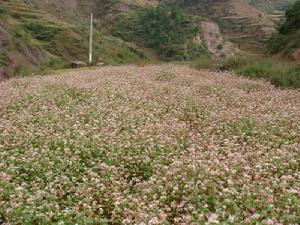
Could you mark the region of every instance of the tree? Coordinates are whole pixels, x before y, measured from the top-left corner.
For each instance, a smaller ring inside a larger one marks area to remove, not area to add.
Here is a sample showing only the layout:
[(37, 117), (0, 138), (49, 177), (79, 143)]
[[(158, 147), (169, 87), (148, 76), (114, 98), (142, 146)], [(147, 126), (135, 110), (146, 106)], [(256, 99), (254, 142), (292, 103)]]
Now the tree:
[(279, 32), (279, 33), (283, 34), (288, 33), (295, 30), (300, 28), (300, 0), (299, 0), (295, 2), (291, 8), (286, 11), (285, 15), (285, 19), (280, 23), (278, 28)]
[(146, 46), (157, 49), (159, 53), (163, 58), (181, 60), (186, 58), (184, 46), (189, 39), (194, 36), (199, 32), (198, 25), (194, 23), (191, 17), (187, 15), (175, 4), (168, 4), (162, 3), (155, 7), (148, 7), (139, 11), (138, 16), (138, 25), (136, 31), (136, 36), (142, 40)]

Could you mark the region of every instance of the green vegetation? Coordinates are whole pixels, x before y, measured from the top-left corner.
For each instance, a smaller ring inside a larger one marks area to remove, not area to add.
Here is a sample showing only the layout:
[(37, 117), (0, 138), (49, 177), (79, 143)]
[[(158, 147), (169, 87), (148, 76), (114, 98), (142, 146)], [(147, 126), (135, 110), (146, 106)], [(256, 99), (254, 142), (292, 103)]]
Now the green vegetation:
[[(80, 19), (80, 24), (75, 18), (75, 21), (68, 20), (64, 21), (54, 12), (34, 6), (32, 1), (14, 0), (16, 1), (1, 1), (0, 12), (3, 21), (0, 25), (1, 31), (8, 35), (7, 40), (1, 42), (0, 63), (1, 67), (11, 76), (25, 76), (38, 73), (50, 73), (50, 70), (64, 68), (68, 67), (71, 61), (87, 61), (88, 42), (89, 38), (88, 21), (83, 18)], [(113, 36), (108, 32), (95, 24), (94, 47), (94, 65), (98, 63), (116, 65), (126, 63), (144, 64), (156, 61), (156, 54), (152, 51), (123, 40)], [(12, 65), (12, 61), (9, 57), (14, 57), (14, 53), (18, 55), (18, 61)], [(112, 3), (112, 1), (107, 1), (107, 6)]]
[(200, 31), (195, 22), (197, 18), (188, 16), (181, 11), (178, 7), (165, 4), (162, 4), (157, 7), (150, 7), (139, 11), (138, 16), (139, 24), (136, 33), (138, 37), (144, 42), (146, 46), (157, 49), (159, 54), (164, 59), (169, 59), (180, 60), (194, 58), (203, 52), (204, 48), (200, 45), (196, 45), (190, 41), (191, 38), (197, 35)]
[(161, 58), (165, 60), (180, 60), (193, 59), (206, 52), (205, 47), (192, 41), (193, 37), (200, 33), (199, 25), (200, 18), (198, 17), (190, 16), (186, 14), (176, 5), (162, 3), (155, 7), (152, 6), (140, 9), (133, 13), (119, 16), (113, 29), (115, 35), (126, 40), (134, 40), (145, 46), (156, 50)]
[(291, 8), (286, 11), (285, 15), (285, 19), (284, 21), (280, 23), (279, 28), (278, 26), (279, 33), (283, 33), (281, 34), (292, 32), (300, 28), (300, 0), (298, 0)]
[[(227, 70), (232, 71), (238, 74), (253, 78), (263, 78), (269, 81), (276, 86), (285, 87), (291, 87), (300, 88), (300, 65), (296, 63), (277, 61), (269, 57), (258, 56), (256, 57), (243, 57), (239, 56), (221, 60), (204, 57), (199, 58), (196, 63), (196, 67), (202, 69), (202, 68), (218, 70)], [(268, 42), (268, 48), (271, 53), (283, 52), (283, 55), (290, 56), (296, 48), (300, 48), (300, 0), (299, 0), (289, 9), (288, 9), (285, 15), (285, 20), (281, 21), (278, 26), (278, 34), (274, 35)], [(218, 46), (218, 48), (222, 48), (222, 46)]]
[(0, 18), (6, 14), (6, 10), (2, 7), (0, 5)]
[(243, 224), (252, 225), (299, 224), (300, 201), (299, 197), (300, 143), (299, 91), (280, 91), (261, 81), (241, 79), (222, 73), (199, 72), (186, 66), (169, 64), (142, 67), (132, 66), (107, 67), (96, 72), (78, 70), (57, 76), (34, 79), (13, 79), (0, 89), (0, 119), (0, 191), (0, 224), (49, 225), (93, 224), (98, 225), (140, 224), (159, 225), (186, 224), (220, 224), (224, 225)]
[(286, 56), (290, 56), (294, 49), (300, 48), (300, 0), (298, 0), (291, 8), (286, 11), (285, 15), (285, 19), (280, 22), (277, 27), (278, 33), (276, 34), (272, 37), (271, 38), (268, 43), (268, 48), (271, 53), (275, 53), (282, 52)]
[(299, 88), (300, 86), (300, 68), (299, 64), (298, 66), (291, 65), (287, 63), (286, 64), (275, 62), (271, 60), (267, 60), (263, 61), (256, 61), (258, 62), (252, 64), (248, 64), (241, 68), (237, 70), (237, 73), (240, 74), (253, 78), (264, 78), (268, 80), (273, 84), (276, 86), (285, 87), (294, 87)]
[(46, 41), (50, 41), (59, 30), (59, 28), (55, 27), (48, 26), (40, 24), (31, 23), (28, 23), (24, 24), (24, 26), (27, 30), (31, 32), (36, 39)]
[(252, 78), (263, 78), (269, 81), (274, 85), (280, 87), (289, 87), (300, 88), (300, 65), (292, 63), (286, 62), (278, 62), (273, 59), (269, 58), (263, 59), (265, 58), (239, 57), (235, 57), (222, 60), (218, 60), (205, 57), (198, 60), (195, 66), (200, 69), (202, 69), (225, 70), (232, 71), (240, 75), (246, 76)]

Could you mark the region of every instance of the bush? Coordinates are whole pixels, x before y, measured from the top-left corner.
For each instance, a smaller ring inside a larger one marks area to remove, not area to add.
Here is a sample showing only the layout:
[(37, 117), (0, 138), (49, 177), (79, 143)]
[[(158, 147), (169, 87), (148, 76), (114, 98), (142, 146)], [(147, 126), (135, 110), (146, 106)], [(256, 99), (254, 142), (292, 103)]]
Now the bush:
[(274, 54), (284, 49), (287, 44), (288, 44), (289, 40), (290, 39), (286, 36), (281, 34), (279, 34), (270, 38), (269, 42), (268, 43), (268, 48), (271, 54)]
[(46, 41), (51, 41), (51, 40), (54, 36), (60, 29), (56, 27), (53, 27), (40, 24), (31, 23), (28, 23), (24, 24), (25, 29), (26, 29), (31, 32), (34, 37), (39, 40)]
[(63, 68), (64, 64), (64, 63), (62, 59), (58, 57), (53, 57), (55, 58), (52, 58), (47, 62), (47, 66), (51, 68), (52, 69), (59, 69)]
[(268, 76), (272, 71), (272, 66), (271, 62), (258, 62), (256, 63), (248, 64), (239, 68), (237, 68), (236, 72), (243, 75), (254, 78), (254, 77), (258, 78), (262, 78)]
[(30, 69), (27, 67), (23, 65), (18, 65), (14, 70), (13, 74), (20, 77), (24, 77), (32, 75), (34, 73), (32, 69)]
[(280, 87), (289, 87), (300, 88), (300, 65), (295, 65), (291, 63), (279, 63), (271, 59), (265, 59), (261, 58), (259, 59), (255, 59), (251, 57), (234, 57), (222, 60), (213, 59), (208, 57), (199, 58), (195, 64), (196, 69), (202, 69), (225, 70), (232, 71), (240, 75), (246, 76), (252, 78), (263, 78), (269, 81), (274, 85)]
[(297, 0), (291, 8), (286, 11), (285, 16), (285, 20), (280, 23), (278, 27), (279, 33), (281, 33), (283, 34), (291, 32), (300, 28), (300, 0)]
[(19, 26), (15, 26), (13, 32), (14, 30), (14, 34), (16, 38), (20, 40), (28, 38), (28, 34), (29, 35), (26, 31), (22, 25), (17, 25)]
[(271, 54), (278, 53), (278, 52), (283, 51), (285, 55), (289, 56), (293, 49), (298, 48), (300, 47), (299, 41), (300, 39), (300, 0), (297, 0), (293, 6), (289, 9), (287, 10), (285, 14), (285, 19), (281, 20), (277, 27), (278, 33), (274, 34), (273, 37), (270, 38), (268, 42), (268, 48)]
[(4, 16), (6, 14), (6, 10), (2, 7), (0, 5), (0, 18)]
[(252, 58), (248, 58), (243, 56), (235, 56), (237, 57), (232, 57), (221, 60), (219, 64), (217, 65), (217, 69), (222, 70), (235, 70), (242, 67), (246, 65), (253, 60)]
[(191, 40), (196, 34), (200, 32), (199, 27), (199, 18), (194, 16), (190, 16), (186, 14), (175, 4), (160, 3), (156, 8), (151, 6), (144, 8), (138, 10), (134, 13), (120, 15), (116, 20), (113, 30), (113, 34), (127, 41), (135, 40), (145, 46), (151, 48), (156, 49), (161, 58), (165, 60), (180, 60), (193, 59), (207, 51), (201, 44), (197, 44), (191, 41)]
[(300, 86), (300, 66), (296, 66), (291, 64), (285, 63), (279, 63), (272, 60), (267, 60), (258, 62), (250, 64), (249, 64), (235, 71), (239, 74), (253, 78), (264, 78), (270, 81), (273, 85), (283, 87), (294, 87), (299, 88)]
[(189, 39), (194, 36), (199, 32), (199, 28), (193, 21), (194, 18), (185, 14), (180, 8), (175, 5), (160, 4), (156, 7), (148, 7), (139, 11), (138, 14), (138, 19), (139, 23), (135, 32), (137, 36), (141, 38), (145, 45), (152, 48), (156, 48), (161, 56), (166, 59), (171, 59), (180, 60), (189, 58), (187, 50), (186, 45)]
[(222, 50), (224, 48), (222, 44), (218, 44), (217, 47), (218, 50)]

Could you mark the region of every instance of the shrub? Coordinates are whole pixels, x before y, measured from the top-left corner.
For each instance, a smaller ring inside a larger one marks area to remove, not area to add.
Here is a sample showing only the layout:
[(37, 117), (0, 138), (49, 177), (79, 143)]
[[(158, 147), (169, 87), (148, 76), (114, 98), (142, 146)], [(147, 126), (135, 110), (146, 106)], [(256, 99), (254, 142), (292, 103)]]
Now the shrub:
[(53, 57), (55, 58), (51, 58), (47, 63), (49, 65), (46, 65), (52, 69), (59, 69), (63, 67), (64, 65), (64, 63), (62, 59), (58, 57)]
[(232, 71), (240, 75), (246, 76), (252, 78), (263, 78), (271, 82), (273, 85), (283, 87), (291, 87), (300, 88), (300, 65), (295, 65), (291, 63), (279, 63), (272, 59), (265, 59), (261, 58), (259, 59), (255, 59), (251, 57), (239, 56), (241, 57), (234, 57), (222, 60), (213, 59), (208, 57), (203, 57), (199, 58), (195, 64), (195, 67), (199, 69), (227, 70)]
[(218, 50), (222, 50), (224, 48), (222, 44), (218, 44), (217, 47)]
[(30, 69), (27, 67), (23, 65), (18, 65), (14, 70), (14, 75), (21, 77), (29, 76), (33, 74), (34, 73), (32, 69)]
[(39, 40), (46, 41), (50, 41), (54, 36), (60, 29), (56, 27), (53, 27), (40, 24), (31, 23), (27, 23), (25, 24), (24, 25), (25, 29), (26, 29), (31, 32), (34, 37)]
[(272, 67), (272, 64), (269, 62), (257, 62), (259, 63), (248, 64), (244, 66), (240, 67), (242, 68), (237, 68), (236, 72), (239, 74), (246, 75), (244, 76), (252, 77), (261, 78), (269, 75), (271, 71)]
[(300, 35), (300, 0), (297, 0), (291, 8), (286, 11), (284, 19), (280, 21), (277, 27), (278, 33), (275, 34), (269, 39), (268, 44), (268, 48), (271, 54), (272, 53), (277, 53), (281, 51), (284, 51), (285, 55), (289, 56), (295, 47), (296, 48), (300, 47), (299, 41)]
[(289, 42), (289, 38), (287, 36), (280, 34), (279, 34), (270, 38), (268, 44), (268, 48), (271, 54), (277, 53), (278, 52), (284, 49), (285, 47), (288, 43)]
[(116, 20), (113, 30), (113, 34), (125, 40), (130, 41), (134, 40), (150, 48), (156, 49), (161, 58), (165, 60), (182, 60), (195, 58), (205, 52), (205, 48), (201, 44), (197, 44), (190, 41), (196, 34), (200, 32), (198, 24), (199, 24), (199, 18), (194, 16), (190, 16), (186, 14), (175, 4), (160, 3), (156, 8), (151, 6), (137, 10), (135, 13), (123, 15), (120, 15)]
[(6, 9), (4, 9), (4, 8), (0, 6), (0, 18), (6, 14)]
[(244, 56), (234, 56), (236, 57), (232, 57), (221, 60), (217, 67), (217, 69), (222, 70), (235, 70), (242, 67), (243, 66), (247, 65), (249, 62), (253, 60), (252, 58), (248, 58)]
[(286, 11), (285, 16), (285, 20), (280, 23), (278, 27), (279, 33), (288, 33), (300, 28), (300, 0), (297, 0), (291, 8)]
[(13, 32), (14, 30), (14, 34), (17, 39), (22, 40), (24, 38), (26, 39), (28, 36), (29, 35), (26, 31), (22, 25), (17, 25), (19, 26), (15, 26)]
[(300, 87), (300, 66), (296, 66), (291, 64), (285, 63), (279, 63), (270, 59), (268, 60), (262, 61), (250, 64), (247, 65), (235, 71), (239, 74), (250, 77), (255, 78), (264, 78), (270, 81), (273, 85), (283, 87), (296, 87), (296, 88)]

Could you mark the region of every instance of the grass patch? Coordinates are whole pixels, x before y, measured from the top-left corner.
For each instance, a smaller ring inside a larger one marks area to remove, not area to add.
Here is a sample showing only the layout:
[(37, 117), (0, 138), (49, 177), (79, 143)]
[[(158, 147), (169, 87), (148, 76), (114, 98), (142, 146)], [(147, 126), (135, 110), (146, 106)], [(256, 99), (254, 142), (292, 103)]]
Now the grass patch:
[(34, 37), (39, 40), (46, 41), (51, 41), (51, 40), (57, 33), (60, 29), (59, 28), (45, 25), (32, 23), (27, 23), (25, 24), (24, 25), (25, 29), (26, 29), (31, 32)]
[(252, 78), (261, 78), (265, 79), (269, 81), (274, 85), (280, 87), (289, 87), (300, 88), (300, 65), (298, 64), (286, 62), (279, 62), (273, 59), (269, 58), (264, 59), (262, 58), (258, 58), (239, 56), (241, 57), (234, 57), (226, 59), (220, 60), (205, 57), (198, 59), (194, 66), (199, 69), (209, 69), (225, 71), (232, 71), (240, 75), (246, 76)]
[(271, 60), (266, 60), (264, 61), (256, 62), (252, 64), (248, 64), (236, 70), (237, 73), (248, 77), (255, 78), (263, 78), (269, 80), (273, 85), (281, 87), (294, 87), (299, 88), (300, 86), (300, 66), (295, 66), (287, 63), (283, 63), (279, 64)]

